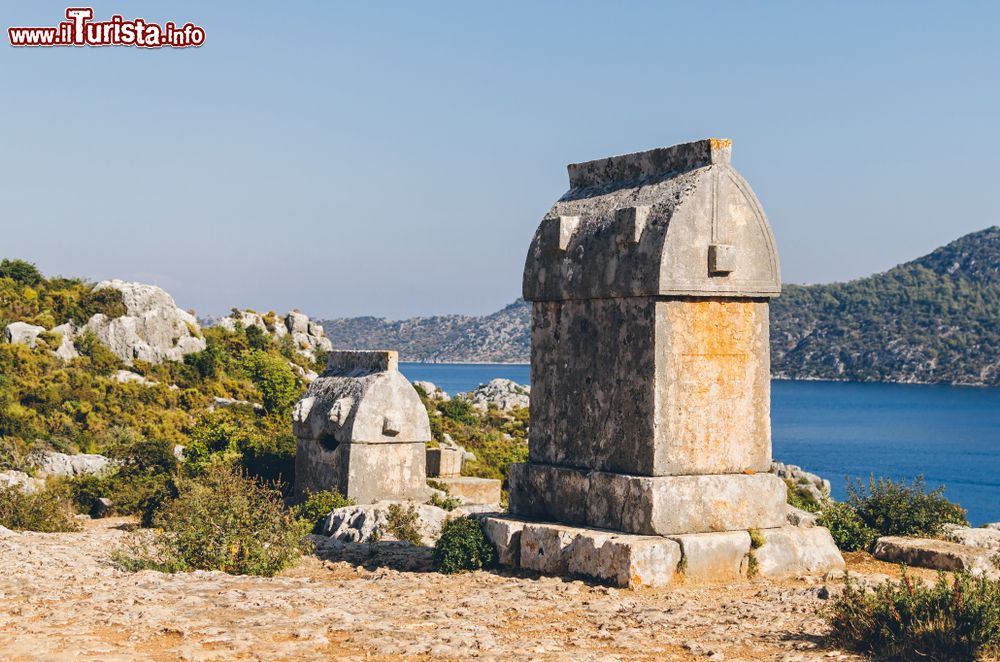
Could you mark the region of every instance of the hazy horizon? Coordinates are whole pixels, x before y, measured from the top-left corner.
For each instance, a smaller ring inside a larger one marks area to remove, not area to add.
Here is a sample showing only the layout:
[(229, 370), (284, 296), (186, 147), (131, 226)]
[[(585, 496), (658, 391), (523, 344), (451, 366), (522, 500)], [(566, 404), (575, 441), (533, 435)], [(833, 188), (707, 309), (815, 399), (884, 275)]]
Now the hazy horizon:
[[(525, 252), (538, 221), (567, 187), (565, 164), (713, 136), (734, 139), (733, 164), (753, 186), (775, 230), (785, 283), (840, 282), (880, 272), (1000, 221), (1000, 200), (989, 194), (1000, 165), (1000, 137), (992, 127), (1000, 113), (1000, 89), (991, 85), (1000, 47), (992, 33), (1000, 6), (899, 3), (673, 5), (639, 2), (613, 8), (599, 3), (379, 5), (306, 2), (290, 7), (245, 3), (158, 3), (117, 0), (92, 4), (99, 21), (114, 14), (205, 26), (206, 44), (198, 49), (3, 48), (4, 108), (0, 181), (4, 218), (0, 256), (30, 260), (47, 274), (156, 283), (201, 315), (221, 315), (235, 307), (282, 311), (295, 308), (319, 318), (492, 313), (518, 298)], [(2, 4), (1, 27), (57, 25), (67, 4), (41, 0)]]

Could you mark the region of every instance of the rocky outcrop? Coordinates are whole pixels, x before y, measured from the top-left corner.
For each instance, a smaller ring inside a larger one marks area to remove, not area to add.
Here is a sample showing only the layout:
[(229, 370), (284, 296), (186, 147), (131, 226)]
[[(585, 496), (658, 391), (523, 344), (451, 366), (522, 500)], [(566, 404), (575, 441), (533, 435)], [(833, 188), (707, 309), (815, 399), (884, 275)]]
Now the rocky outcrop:
[(442, 389), (433, 383), (428, 381), (413, 381), (414, 386), (418, 387), (432, 400), (437, 401), (446, 402), (451, 400), (450, 396)]
[(44, 327), (34, 325), (23, 322), (15, 322), (7, 325), (4, 329), (3, 338), (5, 342), (13, 344), (24, 344), (31, 348), (35, 348), (37, 344), (39, 334), (45, 331)]
[(180, 361), (185, 354), (204, 350), (206, 346), (196, 319), (193, 315), (177, 307), (172, 297), (163, 290), (153, 285), (117, 280), (99, 282), (94, 290), (113, 289), (120, 293), (127, 312), (123, 316), (111, 318), (101, 313), (95, 314), (84, 326), (81, 332), (90, 331), (117, 356), (127, 364), (140, 360), (151, 363), (159, 363), (165, 360)]
[(72, 322), (66, 322), (51, 329), (52, 333), (57, 335), (59, 339), (59, 344), (52, 352), (65, 361), (76, 359), (79, 355), (72, 340), (76, 337), (77, 332), (75, 326)]
[(98, 475), (111, 468), (112, 462), (108, 457), (96, 454), (77, 454), (71, 455), (53, 451), (46, 451), (36, 454), (30, 459), (37, 468), (38, 477), (57, 476), (71, 477), (86, 475)]
[(831, 489), (830, 481), (822, 478), (815, 474), (805, 471), (799, 466), (778, 462), (772, 462), (770, 473), (789, 481), (810, 494), (819, 504), (830, 497)]
[(530, 401), (530, 387), (518, 384), (512, 380), (500, 378), (492, 379), (488, 384), (482, 384), (472, 391), (461, 395), (461, 397), (469, 401), (473, 406), (482, 411), (487, 411), (491, 406), (503, 411), (508, 411), (519, 407), (528, 408)]
[(38, 491), (44, 487), (44, 480), (35, 478), (24, 472), (16, 470), (7, 470), (0, 472), (0, 488), (15, 488), (26, 494), (32, 494)]
[(271, 312), (260, 314), (254, 311), (234, 309), (233, 314), (218, 321), (218, 326), (233, 331), (239, 324), (244, 328), (257, 327), (276, 340), (289, 336), (297, 352), (315, 360), (317, 350), (328, 351), (332, 350), (332, 345), (321, 325), (299, 311), (291, 311), (282, 316), (278, 316)]

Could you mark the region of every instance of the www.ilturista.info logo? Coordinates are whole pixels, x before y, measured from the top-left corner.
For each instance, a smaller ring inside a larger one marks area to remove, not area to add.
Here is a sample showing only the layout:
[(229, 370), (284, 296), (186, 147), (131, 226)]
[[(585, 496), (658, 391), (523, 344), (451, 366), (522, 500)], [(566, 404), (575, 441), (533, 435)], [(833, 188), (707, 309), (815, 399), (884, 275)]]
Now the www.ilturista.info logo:
[(88, 46), (131, 46), (147, 48), (174, 48), (199, 47), (205, 42), (206, 34), (204, 28), (189, 22), (179, 27), (173, 22), (168, 22), (163, 25), (148, 23), (142, 18), (126, 20), (120, 15), (113, 15), (109, 21), (93, 22), (94, 10), (88, 7), (66, 8), (65, 15), (68, 20), (61, 22), (55, 27), (8, 27), (8, 34), (11, 45), (17, 47)]

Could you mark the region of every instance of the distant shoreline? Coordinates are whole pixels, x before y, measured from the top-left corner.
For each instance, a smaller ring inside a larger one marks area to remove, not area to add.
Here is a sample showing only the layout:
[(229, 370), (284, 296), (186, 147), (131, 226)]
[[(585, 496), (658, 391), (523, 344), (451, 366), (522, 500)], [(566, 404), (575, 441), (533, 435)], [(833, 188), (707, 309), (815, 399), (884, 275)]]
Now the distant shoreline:
[[(989, 389), (998, 388), (986, 384), (964, 383), (932, 382), (910, 381), (905, 382), (888, 380), (884, 381), (866, 381), (818, 377), (801, 377), (797, 378), (785, 376), (772, 376), (771, 381), (798, 382), (813, 382), (859, 384), (935, 386), (972, 388), (981, 389)], [(483, 366), (530, 366), (530, 362), (486, 362), (464, 361), (420, 361), (400, 360), (401, 364), (426, 365)]]

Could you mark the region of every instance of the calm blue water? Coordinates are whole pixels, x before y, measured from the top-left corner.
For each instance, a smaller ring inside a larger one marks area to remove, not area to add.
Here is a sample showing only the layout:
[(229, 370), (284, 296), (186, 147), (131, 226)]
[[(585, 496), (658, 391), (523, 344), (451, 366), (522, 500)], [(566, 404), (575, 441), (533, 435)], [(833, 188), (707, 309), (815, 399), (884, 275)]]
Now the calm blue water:
[[(832, 480), (834, 497), (845, 497), (845, 476), (866, 477), (872, 473), (902, 479), (924, 474), (929, 486), (946, 485), (946, 495), (969, 510), (969, 520), (976, 525), (1000, 520), (1000, 389), (910, 385), (774, 381), (772, 385), (772, 429), (774, 458), (798, 465)], [(497, 376), (528, 384), (530, 372), (528, 365), (466, 365), (402, 363), (401, 370), (411, 380), (430, 380), (451, 394), (466, 391)]]

